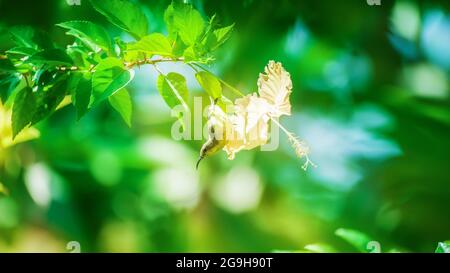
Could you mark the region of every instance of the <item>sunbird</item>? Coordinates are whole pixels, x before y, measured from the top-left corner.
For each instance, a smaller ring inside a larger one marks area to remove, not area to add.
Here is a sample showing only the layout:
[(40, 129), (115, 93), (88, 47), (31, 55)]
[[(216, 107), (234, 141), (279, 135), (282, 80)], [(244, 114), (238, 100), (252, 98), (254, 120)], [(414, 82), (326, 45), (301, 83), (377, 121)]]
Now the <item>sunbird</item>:
[(224, 147), (226, 143), (225, 138), (225, 132), (223, 124), (223, 119), (222, 119), (216, 115), (215, 110), (217, 99), (213, 101), (211, 98), (211, 106), (210, 110), (208, 114), (208, 140), (205, 142), (200, 150), (200, 155), (198, 160), (196, 164), (196, 169), (198, 169), (199, 164), (205, 157), (213, 155)]

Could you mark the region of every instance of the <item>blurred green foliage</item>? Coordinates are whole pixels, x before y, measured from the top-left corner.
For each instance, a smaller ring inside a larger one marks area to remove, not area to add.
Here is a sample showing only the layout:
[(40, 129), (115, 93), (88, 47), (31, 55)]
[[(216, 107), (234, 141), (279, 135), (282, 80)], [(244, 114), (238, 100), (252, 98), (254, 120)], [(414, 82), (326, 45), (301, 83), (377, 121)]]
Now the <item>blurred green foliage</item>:
[[(78, 121), (75, 107), (63, 107), (47, 120), (37, 124), (40, 138), (3, 149), (0, 145), (0, 251), (66, 251), (68, 241), (80, 241), (82, 251), (172, 252), (177, 251), (309, 251), (317, 252), (370, 251), (366, 243), (379, 241), (382, 252), (445, 252), (444, 241), (450, 239), (450, 174), (447, 163), (450, 152), (450, 109), (449, 90), (450, 48), (449, 1), (382, 1), (382, 6), (369, 6), (363, 1), (202, 1), (191, 1), (204, 17), (216, 14), (223, 27), (235, 22), (234, 33), (218, 53), (212, 71), (249, 93), (255, 91), (257, 77), (269, 60), (281, 61), (292, 77), (294, 89), (291, 99), (294, 114), (284, 121), (311, 146), (311, 158), (319, 166), (304, 172), (285, 138), (279, 150), (272, 152), (250, 151), (240, 154), (231, 162), (221, 153), (204, 161), (198, 172), (194, 167), (202, 141), (178, 141), (171, 138), (172, 116), (156, 88), (157, 74), (146, 66), (136, 71), (135, 79), (129, 87), (134, 109), (130, 129), (110, 106), (101, 105)], [(0, 0), (0, 26), (5, 30), (18, 25), (28, 25), (47, 32), (57, 44), (63, 45), (74, 41), (54, 24), (74, 20), (89, 20), (104, 26), (110, 35), (129, 41), (133, 38), (102, 18), (88, 2), (81, 0), (81, 6), (70, 5), (65, 1), (14, 1)], [(168, 33), (164, 26), (163, 14), (170, 1), (141, 1), (142, 12), (148, 16), (148, 30)], [(160, 65), (163, 71), (177, 71), (186, 77), (191, 96), (203, 95), (193, 73), (181, 65)], [(0, 49), (2, 53), (13, 45), (5, 31), (0, 37)]]

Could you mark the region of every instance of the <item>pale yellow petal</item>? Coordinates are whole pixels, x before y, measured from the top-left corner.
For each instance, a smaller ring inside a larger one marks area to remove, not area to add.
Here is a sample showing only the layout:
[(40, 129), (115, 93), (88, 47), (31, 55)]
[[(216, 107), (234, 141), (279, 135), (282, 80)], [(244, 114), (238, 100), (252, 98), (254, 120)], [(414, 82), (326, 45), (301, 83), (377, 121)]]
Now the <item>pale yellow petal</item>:
[(228, 118), (228, 128), (226, 136), (226, 143), (224, 147), (224, 151), (227, 152), (229, 159), (234, 159), (236, 153), (242, 150), (249, 150), (265, 144), (267, 143), (269, 135), (268, 130), (269, 128), (268, 123), (269, 119), (268, 112), (270, 106), (268, 104), (264, 99), (259, 98), (256, 94), (252, 94), (240, 99), (236, 99), (235, 113)]
[(265, 74), (261, 73), (257, 82), (258, 86), (259, 92), (260, 97), (266, 100), (273, 108), (270, 113), (272, 117), (278, 117), (282, 115), (291, 115), (291, 106), (289, 101), (289, 97), (292, 91), (292, 82), (289, 74), (283, 67), (281, 63), (272, 61), (269, 61), (268, 65), (265, 68)]

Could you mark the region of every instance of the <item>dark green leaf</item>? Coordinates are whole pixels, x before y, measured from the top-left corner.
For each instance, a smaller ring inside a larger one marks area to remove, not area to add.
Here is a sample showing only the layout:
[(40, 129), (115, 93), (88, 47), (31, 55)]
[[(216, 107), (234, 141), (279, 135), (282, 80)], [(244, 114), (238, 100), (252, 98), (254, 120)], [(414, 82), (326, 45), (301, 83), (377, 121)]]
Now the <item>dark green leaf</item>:
[(88, 108), (91, 96), (92, 88), (92, 82), (91, 78), (89, 74), (80, 75), (72, 80), (76, 86), (72, 91), (72, 102), (75, 107), (77, 111), (77, 118), (78, 120), (88, 112)]
[(66, 52), (60, 49), (49, 49), (37, 53), (29, 57), (28, 61), (26, 62), (31, 63), (37, 65), (60, 66), (69, 66), (73, 63), (72, 62), (71, 58), (68, 56)]
[(171, 56), (172, 54), (172, 49), (171, 45), (168, 40), (164, 35), (158, 33), (154, 33), (144, 37), (136, 43), (133, 43), (128, 46), (127, 50), (134, 51), (134, 50), (143, 52), (149, 55), (148, 58), (152, 55)]
[(68, 80), (63, 79), (56, 82), (52, 87), (45, 91), (43, 90), (39, 90), (33, 93), (35, 97), (36, 106), (31, 121), (31, 126), (46, 118), (52, 114), (56, 110), (57, 106), (61, 103), (65, 96), (67, 90), (67, 86)]
[(35, 92), (29, 87), (24, 88), (16, 93), (13, 105), (12, 116), (13, 137), (15, 137), (22, 129), (31, 124), (32, 125), (47, 117), (54, 112), (56, 108), (64, 98), (67, 88), (67, 81), (65, 76), (61, 76), (57, 77), (52, 77), (52, 82), (46, 82), (46, 88), (38, 88)]
[(222, 87), (220, 81), (213, 75), (212, 74), (205, 71), (201, 71), (195, 74), (197, 80), (201, 86), (210, 96), (214, 98), (214, 99), (219, 98), (222, 96)]
[(33, 28), (24, 26), (16, 26), (11, 29), (10, 32), (12, 40), (18, 45), (16, 46), (35, 48), (37, 47), (35, 42), (33, 40), (34, 34), (35, 36), (35, 31)]
[(147, 19), (145, 15), (142, 11), (140, 7), (133, 3), (128, 1), (120, 0), (91, 0), (92, 5), (97, 11), (103, 15), (112, 23), (122, 29), (130, 33), (134, 38), (138, 39), (146, 35), (148, 27)]
[(191, 6), (192, 5), (181, 3), (177, 3), (173, 2), (166, 10), (164, 16), (165, 21), (170, 35), (174, 38), (178, 34), (184, 43), (189, 46), (195, 44), (200, 36), (202, 35), (205, 27), (205, 23), (200, 13)]
[(12, 40), (16, 43), (17, 46), (22, 47), (27, 47), (37, 49), (46, 49), (53, 48), (54, 46), (49, 36), (45, 32), (33, 29), (33, 28), (25, 26), (15, 26), (17, 27), (12, 27), (9, 31), (11, 35)]
[(0, 99), (3, 104), (6, 104), (7, 101), (12, 92), (14, 91), (19, 84), (20, 83), (20, 79), (17, 75), (13, 74), (11, 75), (0, 75)]
[(16, 55), (20, 57), (30, 56), (36, 53), (37, 51), (36, 49), (28, 47), (15, 47), (6, 51), (7, 54), (10, 55), (16, 56)]
[(188, 94), (188, 90), (185, 78), (181, 75), (177, 73), (172, 72), (166, 75), (159, 75), (157, 82), (157, 87), (160, 94), (164, 100), (170, 108), (174, 108), (176, 106), (181, 104), (187, 107)]
[(121, 116), (125, 122), (129, 127), (131, 127), (132, 107), (132, 102), (131, 98), (127, 89), (123, 88), (108, 98), (111, 105)]
[(39, 89), (43, 89), (49, 86), (46, 85), (50, 85), (55, 82), (55, 78), (57, 75), (55, 71), (52, 71), (48, 70), (46, 66), (43, 66), (43, 67), (37, 70), (33, 77), (33, 81), (38, 88)]
[(0, 59), (0, 73), (15, 73), (16, 71), (16, 69), (9, 59)]
[(122, 61), (116, 58), (106, 58), (100, 63), (95, 67), (95, 71), (92, 78), (92, 89), (91, 104), (93, 107), (127, 85), (134, 77), (134, 71), (125, 69), (123, 65)]
[(13, 138), (15, 138), (20, 131), (30, 124), (32, 120), (34, 112), (36, 108), (36, 99), (33, 93), (31, 88), (25, 87), (16, 94), (12, 110), (12, 124)]
[(56, 25), (69, 30), (66, 34), (74, 36), (81, 40), (87, 46), (96, 52), (102, 49), (107, 52), (112, 50), (111, 40), (108, 34), (104, 28), (98, 25), (88, 21), (69, 21)]

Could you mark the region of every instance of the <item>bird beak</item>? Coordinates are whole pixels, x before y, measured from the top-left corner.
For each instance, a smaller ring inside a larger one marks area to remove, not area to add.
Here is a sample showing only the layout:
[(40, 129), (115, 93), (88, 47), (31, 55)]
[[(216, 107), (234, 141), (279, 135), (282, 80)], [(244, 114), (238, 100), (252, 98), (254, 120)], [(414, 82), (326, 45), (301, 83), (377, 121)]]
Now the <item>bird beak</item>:
[(200, 156), (196, 164), (196, 170), (198, 170), (198, 168), (199, 164), (204, 157), (202, 156)]

